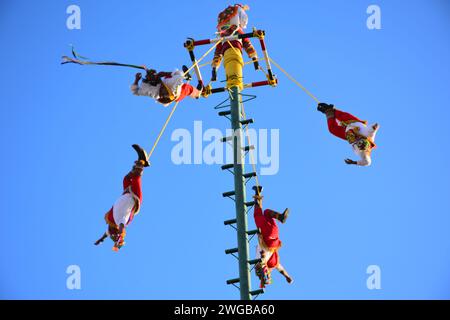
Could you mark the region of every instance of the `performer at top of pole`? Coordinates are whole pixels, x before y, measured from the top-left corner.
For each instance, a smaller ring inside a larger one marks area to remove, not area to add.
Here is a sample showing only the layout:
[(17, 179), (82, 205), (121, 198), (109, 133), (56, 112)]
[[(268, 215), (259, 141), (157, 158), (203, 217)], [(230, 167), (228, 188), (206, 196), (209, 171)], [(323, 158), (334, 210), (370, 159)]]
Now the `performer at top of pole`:
[[(255, 71), (259, 69), (258, 57), (255, 49), (248, 38), (243, 38), (224, 42), (217, 45), (212, 64), (212, 76), (211, 81), (216, 81), (217, 77), (217, 69), (220, 65), (223, 57), (225, 69), (227, 69), (227, 63), (232, 59), (233, 51), (236, 56), (236, 51), (242, 53), (242, 47), (246, 52), (247, 54), (254, 62)], [(220, 37), (230, 36), (236, 34), (243, 34), (248, 22), (248, 17), (246, 12), (250, 8), (246, 5), (237, 4), (229, 6), (223, 11), (218, 16), (217, 32)], [(227, 71), (227, 80), (234, 80), (234, 83), (228, 83), (229, 88), (233, 85), (238, 85), (242, 90), (242, 71), (238, 74), (233, 76), (241, 77), (241, 79), (229, 79), (231, 69), (230, 71)], [(237, 81), (241, 81), (241, 85), (238, 84)], [(241, 54), (240, 60), (242, 60), (242, 56)]]

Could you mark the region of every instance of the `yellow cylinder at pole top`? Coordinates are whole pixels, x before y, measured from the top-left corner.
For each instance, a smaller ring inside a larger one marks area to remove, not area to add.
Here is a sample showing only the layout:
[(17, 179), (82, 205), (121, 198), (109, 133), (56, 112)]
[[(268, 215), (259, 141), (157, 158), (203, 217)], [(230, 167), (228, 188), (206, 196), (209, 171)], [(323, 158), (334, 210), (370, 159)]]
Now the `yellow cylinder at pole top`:
[(244, 62), (242, 56), (241, 50), (234, 48), (230, 48), (224, 52), (224, 66), (226, 73), (227, 84), (227, 88), (231, 89), (233, 87), (237, 87), (241, 90), (243, 90), (243, 70)]

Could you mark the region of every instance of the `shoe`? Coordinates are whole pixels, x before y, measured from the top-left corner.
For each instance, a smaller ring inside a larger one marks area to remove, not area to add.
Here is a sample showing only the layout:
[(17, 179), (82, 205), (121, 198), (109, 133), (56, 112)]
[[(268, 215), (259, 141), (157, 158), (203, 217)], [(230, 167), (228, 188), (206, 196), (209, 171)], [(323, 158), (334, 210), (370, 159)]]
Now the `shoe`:
[(289, 215), (289, 210), (290, 209), (286, 208), (283, 213), (284, 214), (280, 214), (278, 218), (279, 221), (284, 224), (286, 221)]
[(193, 78), (192, 77), (189, 72), (186, 72), (190, 69), (185, 65), (183, 65), (182, 68), (182, 70), (185, 75), (185, 79), (188, 81), (189, 81)]
[(253, 190), (255, 191), (255, 195), (261, 195), (262, 191), (263, 191), (263, 187), (261, 186), (253, 186), (252, 189)]
[(133, 144), (132, 146), (135, 151), (137, 152), (138, 156), (138, 160), (143, 162), (144, 165), (142, 166), (147, 167), (150, 165), (148, 161), (148, 156), (145, 150), (138, 145), (137, 144)]
[(334, 109), (334, 105), (333, 104), (319, 103), (317, 109), (320, 112), (324, 113), (324, 114), (328, 112), (326, 111), (332, 110)]

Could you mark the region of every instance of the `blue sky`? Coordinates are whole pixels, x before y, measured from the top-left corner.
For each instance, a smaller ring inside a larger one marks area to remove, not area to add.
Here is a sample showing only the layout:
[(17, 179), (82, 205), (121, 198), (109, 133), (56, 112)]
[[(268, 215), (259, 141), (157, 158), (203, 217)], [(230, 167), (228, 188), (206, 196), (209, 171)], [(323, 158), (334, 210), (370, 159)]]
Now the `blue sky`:
[[(171, 70), (190, 61), (182, 44), (187, 37), (204, 38), (212, 37), (218, 12), (229, 3), (225, 1), (165, 2), (133, 1), (4, 1), (0, 4), (1, 78), (0, 92), (1, 190), (0, 214), (2, 218), (0, 274), (0, 297), (6, 299), (238, 299), (238, 291), (224, 282), (237, 276), (237, 262), (223, 252), (236, 244), (235, 232), (223, 226), (223, 220), (234, 217), (233, 202), (221, 198), (221, 193), (232, 189), (232, 176), (221, 171), (218, 165), (174, 165), (170, 156), (174, 144), (169, 135), (177, 128), (192, 130), (194, 121), (201, 120), (205, 128), (227, 129), (228, 125), (213, 108), (224, 96), (182, 102), (159, 145), (143, 178), (144, 200), (141, 213), (129, 228), (126, 247), (117, 254), (111, 251), (111, 241), (98, 248), (92, 245), (105, 229), (103, 216), (121, 192), (121, 180), (136, 155), (129, 146), (136, 142), (149, 149), (169, 111), (143, 97), (133, 97), (128, 90), (135, 72), (131, 69), (59, 65), (61, 55), (68, 54), (73, 43), (81, 54), (93, 59), (145, 64), (160, 70)], [(246, 91), (259, 97), (246, 105), (246, 113), (255, 119), (255, 128), (280, 129), (280, 169), (277, 175), (260, 177), (265, 189), (265, 206), (278, 210), (292, 208), (288, 223), (280, 227), (284, 245), (280, 252), (282, 262), (296, 280), (288, 286), (278, 273), (262, 299), (450, 299), (450, 243), (449, 152), (446, 146), (450, 74), (449, 7), (447, 1), (320, 1), (249, 1), (249, 26), (266, 30), (269, 54), (320, 99), (381, 125), (370, 169), (344, 165), (343, 159), (353, 155), (348, 145), (328, 134), (324, 117), (315, 110), (315, 103), (275, 68), (280, 81), (278, 88), (257, 88)], [(82, 14), (81, 30), (66, 29), (66, 8), (73, 3), (80, 6)], [(66, 267), (73, 264), (81, 267), (82, 290), (66, 289)], [(382, 30), (368, 30), (366, 9), (371, 3), (381, 6)], [(381, 266), (381, 290), (366, 289), (366, 267), (373, 264)], [(250, 65), (245, 71), (246, 81), (261, 80)]]

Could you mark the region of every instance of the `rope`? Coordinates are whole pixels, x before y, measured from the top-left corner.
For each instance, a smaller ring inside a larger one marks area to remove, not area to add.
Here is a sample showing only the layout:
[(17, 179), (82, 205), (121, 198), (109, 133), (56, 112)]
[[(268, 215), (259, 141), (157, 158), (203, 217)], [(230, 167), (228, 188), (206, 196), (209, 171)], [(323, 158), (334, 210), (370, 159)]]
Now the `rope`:
[[(260, 196), (259, 187), (259, 181), (257, 173), (256, 164), (254, 160), (254, 156), (253, 151), (251, 148), (249, 148), (250, 160), (253, 170), (256, 173), (255, 177), (255, 181), (257, 188), (256, 193), (257, 191), (258, 196)], [(247, 143), (249, 147), (251, 146), (251, 142), (249, 132), (248, 130), (248, 126), (246, 126), (246, 133)], [(244, 119), (245, 120), (247, 120), (244, 105), (243, 103), (239, 102), (241, 106)], [(232, 44), (229, 40), (227, 41), (231, 48), (237, 53), (238, 53), (238, 49), (233, 46)], [(252, 63), (254, 62), (252, 61), (249, 62), (244, 64)]]
[(271, 58), (269, 56), (270, 61), (279, 69), (293, 82), (298, 86), (307, 94), (318, 103), (321, 101), (308, 90), (296, 80), (290, 75), (277, 63)]
[[(251, 164), (254, 172), (257, 173), (256, 167), (256, 162), (255, 164), (253, 150), (251, 149), (249, 149), (250, 159)], [(250, 137), (248, 130), (248, 126), (246, 126), (246, 134), (247, 142), (248, 146), (251, 146), (251, 142)], [(260, 195), (259, 190), (259, 181), (258, 176), (256, 173), (255, 177), (255, 181), (257, 188), (257, 194)], [(245, 120), (247, 120), (244, 105), (243, 103), (240, 103), (242, 108), (242, 112)]]
[[(166, 128), (170, 121), (180, 101), (177, 101), (167, 118), (154, 143), (149, 153), (148, 154), (148, 159), (150, 159), (160, 140), (162, 136), (166, 129)], [(194, 64), (184, 73), (184, 77), (191, 70), (201, 61), (217, 46), (219, 42), (218, 42), (208, 50), (207, 51), (200, 59), (196, 60)]]
[(185, 75), (197, 65), (199, 64), (199, 62), (203, 60), (210, 52), (216, 48), (219, 43), (221, 43), (222, 42), (218, 41), (209, 49), (206, 52), (200, 59), (196, 60), (192, 66), (186, 71), (184, 75)]
[(149, 160), (159, 142), (164, 132), (174, 113), (180, 101), (179, 102), (178, 100), (172, 109), (163, 126), (159, 133), (159, 134), (152, 147), (152, 148), (148, 154), (148, 158)]

